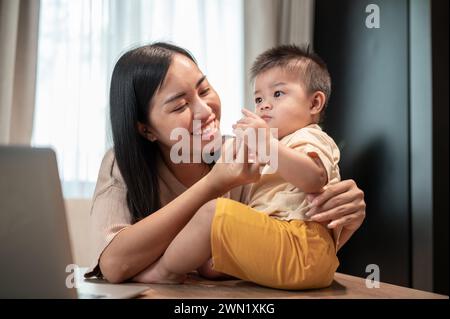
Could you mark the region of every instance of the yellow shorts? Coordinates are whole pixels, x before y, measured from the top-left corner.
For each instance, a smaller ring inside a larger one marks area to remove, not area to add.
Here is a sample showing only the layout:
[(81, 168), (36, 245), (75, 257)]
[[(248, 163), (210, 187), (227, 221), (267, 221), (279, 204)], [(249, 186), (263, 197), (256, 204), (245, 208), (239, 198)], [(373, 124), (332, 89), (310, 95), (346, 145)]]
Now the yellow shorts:
[(327, 229), (318, 223), (297, 220), (287, 221), (278, 220), (255, 210), (244, 204), (229, 199), (221, 198), (217, 200), (216, 210), (211, 232), (211, 240), (213, 264), (213, 269), (227, 274), (265, 286), (283, 289), (310, 289), (327, 287), (332, 283), (335, 272), (339, 264), (336, 254), (334, 242)]

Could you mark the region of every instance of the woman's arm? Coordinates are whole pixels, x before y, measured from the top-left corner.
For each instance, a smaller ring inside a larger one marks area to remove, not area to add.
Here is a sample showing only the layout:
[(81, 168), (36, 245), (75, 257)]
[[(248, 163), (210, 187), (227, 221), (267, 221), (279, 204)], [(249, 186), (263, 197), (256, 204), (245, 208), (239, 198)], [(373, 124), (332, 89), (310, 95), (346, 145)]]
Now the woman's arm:
[(159, 258), (173, 239), (201, 206), (210, 200), (215, 198), (221, 195), (218, 190), (211, 186), (210, 180), (210, 175), (207, 175), (171, 202), (159, 210), (140, 221), (128, 227), (119, 233), (105, 249), (100, 257), (99, 263), (103, 276), (109, 281), (113, 283), (118, 283), (128, 279), (135, 275)]
[(364, 192), (357, 187), (356, 183), (352, 180), (345, 180), (328, 187), (322, 194), (312, 194), (307, 196), (311, 203), (312, 207), (307, 214), (314, 221), (324, 223), (331, 229), (342, 226), (343, 228), (340, 236), (339, 245), (337, 249), (341, 248), (361, 225), (365, 219), (366, 211), (366, 204), (364, 200)]
[(210, 172), (204, 177), (171, 202), (159, 210), (140, 221), (126, 228), (118, 234), (105, 249), (100, 257), (99, 263), (103, 276), (112, 283), (122, 282), (136, 275), (158, 259), (178, 233), (188, 222), (201, 206), (207, 202), (220, 196), (235, 186), (252, 182), (259, 178), (259, 170), (254, 164), (236, 163), (224, 163), (220, 159)]

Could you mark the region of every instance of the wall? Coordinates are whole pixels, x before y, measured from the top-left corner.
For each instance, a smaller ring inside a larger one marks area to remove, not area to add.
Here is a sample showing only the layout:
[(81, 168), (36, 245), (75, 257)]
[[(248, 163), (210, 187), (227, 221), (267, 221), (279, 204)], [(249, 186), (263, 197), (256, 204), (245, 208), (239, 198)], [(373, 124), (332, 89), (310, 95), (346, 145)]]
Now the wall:
[[(366, 265), (375, 264), (380, 267), (381, 281), (448, 294), (448, 201), (447, 197), (448, 189), (448, 2), (435, 0), (380, 0), (374, 1), (346, 0), (338, 1), (316, 0), (314, 48), (327, 63), (333, 80), (333, 91), (324, 126), (326, 131), (335, 138), (342, 151), (341, 170), (343, 178), (353, 178), (365, 192), (367, 205), (367, 216), (364, 224), (339, 254), (341, 265), (338, 271), (366, 277)], [(380, 28), (367, 28), (365, 23), (367, 15), (366, 6), (375, 3), (380, 9)]]
[(410, 284), (411, 270), (409, 195), (408, 74), (408, 37), (407, 0), (387, 1), (375, 1), (380, 7), (380, 29), (368, 29), (365, 25), (367, 14), (365, 10), (366, 6), (374, 1), (347, 0), (334, 2), (317, 0), (316, 4), (315, 41), (315, 49), (328, 65), (333, 81), (333, 91), (325, 122), (325, 130), (334, 137), (341, 149), (341, 173), (343, 178), (353, 178), (365, 192), (367, 207), (367, 216), (364, 224), (340, 253), (341, 266), (338, 271), (366, 277), (366, 265), (375, 264), (380, 267), (381, 281), (407, 286)]

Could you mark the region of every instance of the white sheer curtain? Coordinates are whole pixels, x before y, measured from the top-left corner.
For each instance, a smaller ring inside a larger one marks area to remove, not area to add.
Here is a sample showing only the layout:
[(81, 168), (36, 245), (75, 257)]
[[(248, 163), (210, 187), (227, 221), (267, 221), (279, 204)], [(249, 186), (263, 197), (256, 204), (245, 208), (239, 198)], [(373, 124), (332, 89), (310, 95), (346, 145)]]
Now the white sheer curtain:
[(37, 50), (38, 21), (40, 0), (0, 0), (0, 144), (16, 144), (29, 145), (31, 140), (33, 117), (35, 102), (35, 89)]
[(106, 149), (111, 147), (108, 118), (108, 94), (110, 75), (115, 62), (124, 51), (138, 45), (160, 40), (169, 41), (186, 48), (192, 52), (222, 99), (222, 129), (224, 133), (231, 133), (231, 124), (240, 117), (240, 109), (243, 105), (244, 72), (243, 51), (243, 0), (41, 0), (36, 99), (36, 105), (32, 141), (33, 146), (51, 146), (56, 150), (65, 197), (88, 197), (92, 195), (102, 157)]

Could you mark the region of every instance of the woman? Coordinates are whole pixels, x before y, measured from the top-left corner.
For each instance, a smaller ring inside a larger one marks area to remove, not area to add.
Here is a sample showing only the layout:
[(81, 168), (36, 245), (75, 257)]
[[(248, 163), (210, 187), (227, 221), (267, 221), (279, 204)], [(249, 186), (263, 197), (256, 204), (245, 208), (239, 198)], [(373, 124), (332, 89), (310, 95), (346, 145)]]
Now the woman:
[[(256, 181), (259, 177), (257, 164), (227, 163), (223, 162), (212, 167), (206, 163), (174, 163), (170, 157), (170, 151), (177, 141), (171, 140), (170, 136), (175, 127), (189, 131), (192, 140), (201, 135), (200, 152), (212, 139), (219, 138), (220, 100), (217, 94), (199, 69), (193, 57), (184, 49), (165, 43), (156, 43), (129, 51), (119, 59), (112, 74), (110, 97), (110, 112), (114, 145), (114, 150), (107, 152), (102, 162), (93, 201), (92, 213), (96, 251), (94, 268), (87, 276), (102, 276), (111, 282), (116, 283), (131, 279), (139, 281), (139, 274), (149, 268), (162, 254), (181, 230), (188, 229), (189, 223), (204, 223), (209, 228), (214, 216), (205, 216), (200, 207), (220, 196), (239, 201), (244, 197), (242, 185)], [(362, 192), (353, 181), (343, 181), (332, 186), (313, 200), (314, 221), (326, 223), (331, 227), (345, 226), (341, 236), (341, 243), (345, 242), (361, 224), (365, 216), (365, 205)], [(194, 130), (193, 120), (201, 121), (201, 130)], [(190, 143), (191, 154), (197, 152), (196, 143)], [(217, 236), (213, 230), (211, 236)]]

